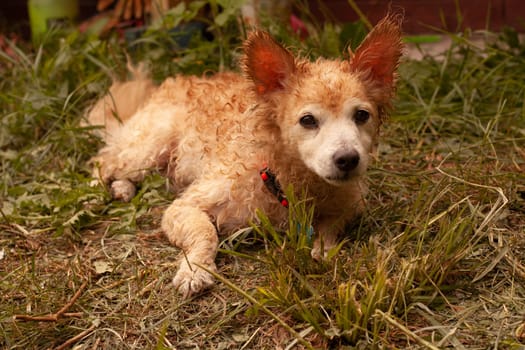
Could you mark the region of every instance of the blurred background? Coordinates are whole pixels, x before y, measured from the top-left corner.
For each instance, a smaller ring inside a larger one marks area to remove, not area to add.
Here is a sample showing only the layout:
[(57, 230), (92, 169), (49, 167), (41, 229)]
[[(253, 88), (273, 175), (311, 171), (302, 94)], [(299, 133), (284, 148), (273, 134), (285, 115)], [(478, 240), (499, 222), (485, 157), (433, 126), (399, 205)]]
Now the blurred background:
[[(395, 0), (391, 1), (379, 0), (332, 0), (322, 1), (316, 0), (300, 1), (250, 0), (243, 2), (243, 17), (248, 24), (252, 21), (256, 23), (261, 12), (273, 15), (277, 15), (285, 20), (292, 14), (301, 13), (300, 8), (308, 7), (317, 20), (322, 21), (327, 19), (342, 22), (355, 21), (365, 15), (373, 24), (389, 10), (405, 12), (404, 29), (406, 33), (413, 34), (435, 33), (443, 30), (457, 32), (469, 28), (474, 30), (483, 29), (498, 31), (505, 27), (512, 27), (522, 32), (525, 27), (525, 1), (519, 0)], [(27, 1), (4, 1), (0, 3), (0, 29), (2, 33), (10, 33), (28, 40), (32, 29), (34, 36), (46, 29), (44, 25), (68, 18), (74, 19), (75, 23), (85, 29), (91, 27), (102, 33), (110, 29), (121, 28), (140, 27), (180, 4), (181, 0), (31, 0)], [(237, 6), (240, 1), (216, 1), (223, 9), (229, 6)]]

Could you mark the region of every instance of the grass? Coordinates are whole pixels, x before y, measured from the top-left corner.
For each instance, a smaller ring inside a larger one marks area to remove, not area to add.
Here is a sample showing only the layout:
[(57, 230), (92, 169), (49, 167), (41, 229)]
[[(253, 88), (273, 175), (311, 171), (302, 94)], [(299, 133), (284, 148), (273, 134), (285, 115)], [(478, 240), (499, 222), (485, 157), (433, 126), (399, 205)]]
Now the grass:
[[(131, 203), (112, 202), (105, 188), (91, 187), (88, 161), (102, 143), (79, 123), (86, 108), (109, 87), (109, 72), (124, 77), (127, 52), (136, 61), (147, 61), (157, 82), (172, 74), (193, 74), (234, 68), (242, 37), (233, 12), (208, 23), (216, 40), (193, 39), (187, 48), (177, 47), (177, 41), (166, 32), (162, 23), (126, 48), (114, 38), (101, 40), (74, 33), (52, 33), (41, 48), (13, 46), (14, 57), (0, 50), (1, 121), (0, 136), (1, 185), (0, 211), (0, 348), (60, 348), (74, 345), (76, 349), (115, 348), (121, 349), (211, 348), (215, 349), (334, 348), (478, 348), (519, 349), (525, 345), (525, 244), (525, 46), (511, 29), (497, 35), (485, 32), (490, 44), (480, 49), (470, 41), (470, 33), (450, 34), (453, 46), (440, 57), (425, 56), (418, 61), (408, 59), (402, 64), (395, 111), (384, 127), (378, 158), (369, 170), (370, 189), (367, 212), (332, 253), (332, 260), (319, 263), (310, 259), (311, 242), (308, 238), (312, 209), (300, 198), (292, 199), (289, 230), (278, 233), (260, 212), (260, 225), (223, 240), (218, 260), (220, 282), (208, 293), (182, 301), (171, 287), (179, 250), (169, 245), (158, 229), (162, 211), (173, 198), (164, 179), (155, 174), (148, 177)], [(312, 57), (342, 53), (348, 37), (360, 37), (361, 25), (309, 24), (311, 36), (303, 41), (276, 23), (267, 25), (280, 40)], [(55, 316), (49, 321), (14, 319), (14, 315)], [(196, 17), (194, 9), (179, 9), (171, 16)]]

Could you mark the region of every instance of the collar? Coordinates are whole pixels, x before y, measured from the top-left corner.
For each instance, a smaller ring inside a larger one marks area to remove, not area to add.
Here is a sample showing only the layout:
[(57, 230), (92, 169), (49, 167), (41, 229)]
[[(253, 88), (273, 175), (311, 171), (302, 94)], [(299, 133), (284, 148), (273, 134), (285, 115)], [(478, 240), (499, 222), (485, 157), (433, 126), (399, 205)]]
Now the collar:
[[(283, 207), (288, 208), (289, 204), (286, 196), (282, 190), (280, 184), (276, 178), (275, 174), (270, 170), (268, 166), (264, 165), (263, 168), (259, 172), (262, 180), (267, 189), (275, 196)], [(305, 231), (307, 239), (309, 244), (311, 244), (314, 233), (313, 226), (309, 225)], [(297, 232), (302, 232), (301, 223), (297, 221)]]
[(268, 166), (265, 165), (259, 172), (262, 180), (267, 189), (275, 196), (283, 207), (288, 208), (289, 203), (286, 196), (282, 190), (280, 184), (276, 178), (275, 174), (270, 170)]

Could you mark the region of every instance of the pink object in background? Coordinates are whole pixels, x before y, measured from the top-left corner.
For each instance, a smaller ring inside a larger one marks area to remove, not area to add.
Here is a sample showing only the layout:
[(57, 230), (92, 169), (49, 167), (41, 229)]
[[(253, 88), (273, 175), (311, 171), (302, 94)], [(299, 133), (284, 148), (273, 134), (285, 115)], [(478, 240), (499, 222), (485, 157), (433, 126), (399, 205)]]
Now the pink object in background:
[(301, 39), (305, 39), (308, 35), (308, 31), (303, 21), (295, 15), (291, 13), (290, 18), (290, 24), (294, 33), (295, 33), (300, 36)]

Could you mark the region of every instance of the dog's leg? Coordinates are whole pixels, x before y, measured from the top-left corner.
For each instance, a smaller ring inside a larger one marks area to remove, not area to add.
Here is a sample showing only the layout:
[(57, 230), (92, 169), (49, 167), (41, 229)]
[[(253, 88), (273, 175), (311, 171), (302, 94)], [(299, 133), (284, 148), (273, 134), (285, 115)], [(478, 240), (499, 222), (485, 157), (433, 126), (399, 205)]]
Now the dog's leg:
[(317, 225), (316, 230), (318, 233), (312, 248), (311, 255), (315, 260), (319, 261), (327, 258), (328, 253), (332, 248), (336, 246), (339, 234), (342, 229), (340, 223), (338, 225), (337, 221), (328, 220), (324, 220)]
[(139, 111), (119, 129), (109, 137), (106, 145), (93, 160), (95, 164), (94, 176), (109, 185), (113, 198), (128, 201), (132, 199), (135, 193), (134, 183), (139, 183), (150, 170), (157, 168), (163, 168), (169, 159), (170, 153), (176, 145), (177, 137), (175, 125), (177, 115), (185, 112), (172, 105), (149, 104)]
[[(162, 228), (171, 243), (183, 250), (184, 257), (182, 257), (179, 269), (173, 280), (173, 284), (185, 298), (201, 291), (214, 283), (214, 278), (206, 269), (212, 271), (216, 271), (216, 266), (214, 262), (218, 247), (218, 235), (216, 229), (207, 213), (196, 207), (196, 204), (184, 196), (174, 201), (164, 214), (162, 221)], [(191, 191), (191, 187), (187, 190)]]
[[(332, 208), (332, 215), (323, 216), (318, 219), (314, 227), (317, 236), (314, 242), (311, 254), (315, 260), (319, 260), (326, 259), (329, 251), (337, 245), (339, 237), (345, 230), (348, 224), (355, 222), (365, 211), (365, 200), (362, 196), (367, 192), (367, 188), (365, 184), (359, 183), (357, 187), (351, 187), (346, 194), (340, 193), (348, 202), (339, 208), (344, 210), (337, 212), (336, 208)], [(330, 209), (326, 209), (320, 212), (326, 212)], [(338, 202), (337, 198), (334, 202)]]

